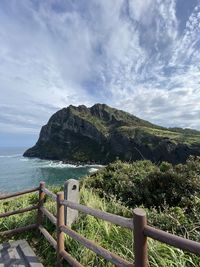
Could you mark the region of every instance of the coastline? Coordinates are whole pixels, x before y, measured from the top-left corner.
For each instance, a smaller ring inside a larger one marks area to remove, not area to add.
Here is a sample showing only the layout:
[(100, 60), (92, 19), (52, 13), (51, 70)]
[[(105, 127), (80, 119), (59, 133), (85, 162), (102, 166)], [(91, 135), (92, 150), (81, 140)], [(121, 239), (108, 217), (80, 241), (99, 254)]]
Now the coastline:
[(63, 164), (70, 165), (78, 167), (105, 167), (108, 165), (106, 164), (102, 164), (102, 162), (98, 161), (100, 162), (92, 161), (78, 161), (62, 159), (49, 158), (41, 157), (36, 157), (26, 156), (23, 154), (22, 156), (25, 158), (30, 159), (28, 158), (33, 158), (43, 160), (50, 160), (54, 162), (61, 162)]
[(85, 176), (97, 171), (104, 166), (90, 162), (84, 163), (80, 162), (68, 161), (53, 159), (43, 159), (36, 157), (23, 157), (23, 152), (25, 149), (8, 148), (10, 149), (2, 149), (0, 152), (0, 192), (0, 196), (11, 192), (20, 191), (24, 189), (30, 188), (38, 185), (39, 181), (43, 180), (50, 186), (63, 185), (66, 180), (71, 178), (75, 179), (79, 179)]

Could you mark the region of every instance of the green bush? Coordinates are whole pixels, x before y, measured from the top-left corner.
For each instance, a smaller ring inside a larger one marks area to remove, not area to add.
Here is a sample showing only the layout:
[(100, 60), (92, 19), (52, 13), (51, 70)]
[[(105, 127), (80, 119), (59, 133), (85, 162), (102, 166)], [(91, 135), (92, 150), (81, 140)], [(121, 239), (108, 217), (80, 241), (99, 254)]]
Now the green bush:
[(162, 207), (166, 205), (172, 207), (174, 206), (185, 207), (188, 209), (192, 208), (195, 196), (200, 196), (200, 158), (190, 157), (186, 163), (173, 166), (167, 163), (163, 163), (160, 165), (160, 169), (146, 176), (141, 182), (139, 186), (141, 187), (141, 199), (142, 203), (147, 207)]
[(138, 186), (143, 179), (149, 174), (154, 172), (157, 170), (157, 166), (152, 163), (153, 162), (147, 161), (138, 161), (131, 164), (127, 163), (124, 163), (120, 161), (116, 161), (115, 163), (111, 163), (105, 168), (94, 174), (83, 179), (81, 182), (87, 188), (93, 188), (101, 197), (105, 196), (110, 197), (115, 197), (119, 200), (126, 204), (126, 205), (131, 206), (136, 202), (132, 200), (136, 194), (139, 198), (138, 191), (139, 190)]
[(108, 165), (107, 167), (96, 173), (84, 179), (82, 182), (87, 188), (92, 188), (101, 196), (114, 197), (130, 207), (137, 205), (143, 205), (148, 208), (152, 207), (161, 208), (168, 206), (172, 207), (175, 206), (191, 208), (195, 197), (200, 195), (200, 157), (190, 157), (185, 164), (174, 165), (164, 162), (158, 166), (148, 161), (138, 161), (130, 164), (119, 161)]

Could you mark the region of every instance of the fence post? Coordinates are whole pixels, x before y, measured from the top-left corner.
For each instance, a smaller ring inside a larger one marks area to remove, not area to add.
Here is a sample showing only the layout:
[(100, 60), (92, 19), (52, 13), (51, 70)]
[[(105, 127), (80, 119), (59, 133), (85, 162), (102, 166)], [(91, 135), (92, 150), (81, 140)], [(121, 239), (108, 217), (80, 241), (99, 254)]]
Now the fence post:
[[(66, 200), (70, 201), (74, 203), (79, 203), (79, 181), (74, 179), (68, 179), (64, 184), (64, 196), (65, 200)], [(71, 227), (72, 223), (78, 218), (78, 211), (67, 207), (66, 205), (65, 208), (65, 224), (70, 227)]]
[(134, 248), (135, 262), (134, 266), (137, 267), (146, 267), (148, 266), (148, 262), (147, 243), (147, 238), (144, 234), (143, 232), (145, 227), (147, 224), (146, 212), (142, 209), (138, 208), (135, 208), (133, 212), (134, 233)]
[(37, 224), (40, 225), (41, 225), (43, 221), (43, 217), (44, 217), (42, 212), (40, 208), (43, 206), (45, 197), (45, 193), (41, 190), (44, 188), (45, 188), (45, 182), (40, 182), (39, 191), (39, 200), (38, 209)]
[(64, 200), (64, 194), (63, 192), (59, 192), (58, 194), (57, 192), (57, 266), (61, 266), (62, 262), (62, 258), (61, 253), (64, 249), (64, 233), (60, 230), (60, 226), (64, 225), (64, 207), (61, 203), (60, 205), (60, 201)]

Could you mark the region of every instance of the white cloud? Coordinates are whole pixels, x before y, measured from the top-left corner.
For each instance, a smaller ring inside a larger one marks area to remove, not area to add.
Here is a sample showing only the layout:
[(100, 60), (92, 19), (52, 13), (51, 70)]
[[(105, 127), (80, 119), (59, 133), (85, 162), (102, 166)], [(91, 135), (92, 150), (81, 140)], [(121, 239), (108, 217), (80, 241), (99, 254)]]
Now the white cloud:
[[(158, 1), (151, 12), (152, 28), (150, 31), (152, 35), (150, 39), (156, 42), (149, 42), (146, 40), (148, 47), (145, 47), (143, 42), (141, 45), (141, 37), (143, 34), (140, 29), (135, 30), (130, 36), (133, 38), (129, 40), (134, 49), (131, 49), (131, 45), (124, 50), (122, 49), (128, 56), (123, 58), (123, 62), (118, 61), (110, 66), (111, 72), (110, 76), (112, 77), (109, 89), (112, 93), (112, 102), (116, 107), (125, 109), (141, 117), (159, 124), (169, 126), (177, 126), (199, 128), (200, 121), (199, 117), (200, 103), (199, 105), (200, 95), (200, 87), (199, 44), (196, 48), (195, 45), (199, 39), (199, 29), (197, 28), (198, 20), (198, 7), (189, 18), (189, 28), (187, 24), (183, 37), (178, 31), (178, 20), (176, 17), (175, 1)], [(189, 35), (185, 46), (185, 37)], [(114, 65), (116, 70), (111, 69)], [(188, 34), (188, 27), (190, 34)]]
[[(48, 108), (44, 110), (41, 109), (42, 105), (51, 104), (55, 111), (60, 108), (69, 104), (75, 104), (83, 102), (90, 104), (89, 95), (81, 87), (81, 83), (85, 78), (89, 77), (89, 64), (87, 51), (93, 51), (89, 47), (90, 45), (86, 36), (87, 27), (84, 32), (81, 27), (81, 18), (76, 14), (68, 16), (72, 18), (64, 18), (57, 16), (51, 11), (45, 11), (42, 7), (40, 12), (36, 12), (33, 7), (28, 1), (24, 1), (19, 4), (13, 1), (9, 8), (10, 12), (9, 16), (2, 18), (2, 22), (0, 28), (0, 34), (2, 42), (0, 44), (0, 59), (2, 63), (0, 66), (0, 72), (1, 76), (0, 81), (1, 102), (10, 106), (10, 112), (12, 112), (12, 105), (17, 106), (14, 113), (10, 113), (19, 125), (15, 127), (17, 131), (21, 124), (19, 117), (27, 118), (26, 114), (34, 114), (37, 118), (38, 125), (36, 129), (38, 131), (41, 125), (45, 123), (50, 116)], [(5, 124), (7, 131), (13, 131), (14, 127), (9, 127)], [(24, 12), (19, 19), (18, 14), (22, 9)], [(34, 103), (41, 103), (40, 108), (36, 107)], [(4, 114), (5, 121), (9, 114)], [(66, 31), (66, 37), (62, 36)], [(31, 22), (28, 21), (32, 18)]]
[(0, 2), (0, 108), (1, 112), (0, 123), (0, 131), (17, 132), (39, 131), (41, 125), (45, 123), (52, 114), (59, 109), (70, 104), (76, 105), (81, 104), (91, 105), (97, 102), (103, 102), (124, 109), (150, 121), (168, 126), (174, 125), (188, 127), (200, 128), (199, 110), (200, 96), (200, 68), (199, 64), (200, 56), (200, 6), (196, 5), (189, 17), (184, 30), (180, 31), (179, 27), (181, 18), (177, 16), (175, 0), (162, 0), (132, 1), (116, 0), (114, 5), (112, 0), (93, 0), (86, 3), (81, 1), (65, 3), (61, 1), (13, 1)]
[(155, 4), (155, 0), (145, 0), (147, 1), (136, 0), (132, 1), (130, 0), (129, 2), (130, 10), (130, 14), (132, 17), (134, 19), (139, 22), (145, 23), (145, 24), (151, 20), (152, 18), (152, 10)]

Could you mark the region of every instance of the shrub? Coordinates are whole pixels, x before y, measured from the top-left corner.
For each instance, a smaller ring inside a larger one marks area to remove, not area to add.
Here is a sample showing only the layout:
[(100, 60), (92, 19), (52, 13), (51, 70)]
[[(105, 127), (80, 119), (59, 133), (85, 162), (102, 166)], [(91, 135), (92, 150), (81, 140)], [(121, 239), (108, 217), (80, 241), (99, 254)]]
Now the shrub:
[(149, 174), (154, 172), (159, 168), (149, 161), (138, 161), (131, 164), (127, 163), (124, 163), (120, 161), (116, 161), (115, 163), (110, 163), (107, 167), (92, 175), (85, 178), (80, 182), (87, 188), (93, 188), (101, 197), (105, 196), (110, 197), (116, 197), (116, 198), (131, 207), (135, 202), (135, 195), (139, 196), (141, 194), (137, 191), (140, 191), (139, 185), (142, 180)]
[(189, 210), (193, 206), (194, 197), (200, 195), (200, 157), (190, 157), (185, 164), (180, 164), (173, 166), (171, 164), (164, 162), (157, 166), (149, 161), (138, 161), (130, 164), (119, 161), (108, 165), (107, 167), (96, 173), (85, 178), (82, 182), (87, 188), (92, 188), (101, 196), (111, 197), (113, 196), (130, 207), (134, 207), (136, 205), (143, 205), (149, 208), (151, 207), (162, 208), (166, 205), (172, 207), (174, 206), (185, 207)]

